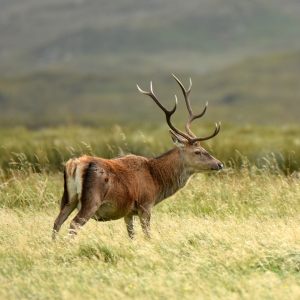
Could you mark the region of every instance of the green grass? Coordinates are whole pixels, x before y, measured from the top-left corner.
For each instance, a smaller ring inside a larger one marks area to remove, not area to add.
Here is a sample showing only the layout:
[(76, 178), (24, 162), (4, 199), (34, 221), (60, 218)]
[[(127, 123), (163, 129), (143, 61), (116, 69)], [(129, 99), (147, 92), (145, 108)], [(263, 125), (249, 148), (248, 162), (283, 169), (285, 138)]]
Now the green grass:
[[(54, 172), (61, 171), (65, 162), (72, 157), (84, 154), (93, 155), (107, 158), (111, 158), (129, 153), (149, 157), (155, 157), (173, 148), (173, 144), (168, 132), (168, 127), (163, 124), (135, 127), (121, 127), (117, 125), (107, 128), (69, 127), (47, 128), (34, 131), (23, 128), (7, 129), (0, 129), (0, 170), (4, 175), (19, 170), (42, 172)], [(221, 131), (218, 136), (202, 144), (208, 151), (223, 162), (227, 167), (235, 169), (249, 163), (261, 168), (277, 165), (273, 172), (291, 174), (299, 169), (300, 162), (300, 127), (291, 125), (283, 127), (250, 125), (236, 126), (228, 124), (222, 124)], [(212, 133), (214, 128), (212, 123), (201, 123), (201, 127), (191, 125), (197, 136), (204, 136)]]

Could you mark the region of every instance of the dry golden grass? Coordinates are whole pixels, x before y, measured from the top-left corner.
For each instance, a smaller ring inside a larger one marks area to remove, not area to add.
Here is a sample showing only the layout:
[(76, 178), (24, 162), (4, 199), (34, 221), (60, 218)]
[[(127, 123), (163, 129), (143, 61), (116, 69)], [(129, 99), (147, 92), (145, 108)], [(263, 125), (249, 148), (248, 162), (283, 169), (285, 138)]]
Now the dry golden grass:
[(62, 175), (42, 175), (32, 174), (0, 184), (0, 200), (19, 198), (24, 202), (15, 202), (14, 206), (2, 205), (0, 212), (0, 284), (1, 298), (8, 299), (225, 299), (300, 299), (300, 238), (299, 215), (300, 182), (297, 174), (287, 177), (272, 174), (271, 169), (260, 170), (250, 166), (240, 171), (228, 170), (214, 176), (199, 175), (192, 179), (187, 188), (165, 201), (154, 209), (152, 221), (153, 239), (147, 240), (144, 236), (137, 221), (137, 236), (133, 241), (128, 239), (123, 220), (100, 223), (91, 220), (84, 226), (76, 240), (72, 243), (67, 242), (69, 220), (65, 223), (55, 244), (50, 239), (53, 222), (58, 212), (57, 200), (62, 192)]

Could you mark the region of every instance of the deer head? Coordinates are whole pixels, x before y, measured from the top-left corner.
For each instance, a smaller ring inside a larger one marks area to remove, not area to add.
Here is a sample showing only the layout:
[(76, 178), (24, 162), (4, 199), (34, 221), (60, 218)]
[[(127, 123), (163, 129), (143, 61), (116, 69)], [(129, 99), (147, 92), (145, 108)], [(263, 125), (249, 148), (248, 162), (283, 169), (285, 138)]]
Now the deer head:
[(211, 139), (219, 133), (220, 129), (220, 123), (216, 125), (215, 130), (213, 134), (205, 137), (198, 137), (191, 131), (190, 126), (192, 121), (203, 116), (207, 110), (208, 102), (201, 114), (195, 115), (193, 113), (189, 99), (192, 83), (190, 78), (190, 85), (188, 90), (185, 89), (183, 85), (173, 73), (172, 75), (181, 88), (189, 114), (189, 118), (186, 123), (185, 128), (187, 133), (185, 133), (175, 127), (171, 121), (171, 117), (177, 109), (177, 98), (175, 95), (175, 105), (173, 109), (169, 111), (164, 107), (154, 94), (152, 85), (152, 81), (150, 84), (150, 91), (146, 92), (142, 90), (137, 86), (140, 92), (151, 97), (154, 101), (164, 112), (166, 116), (166, 121), (171, 129), (170, 132), (174, 144), (179, 148), (180, 154), (180, 159), (183, 165), (193, 173), (215, 171), (220, 171), (223, 167), (222, 163), (211, 155), (200, 145), (200, 141)]

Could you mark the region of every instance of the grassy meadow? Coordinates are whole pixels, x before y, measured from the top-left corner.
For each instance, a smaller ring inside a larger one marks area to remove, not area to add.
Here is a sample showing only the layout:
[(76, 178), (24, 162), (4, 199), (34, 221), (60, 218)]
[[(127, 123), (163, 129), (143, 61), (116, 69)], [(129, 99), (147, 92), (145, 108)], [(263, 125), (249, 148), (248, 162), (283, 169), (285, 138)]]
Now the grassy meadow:
[[(300, 101), (300, 44), (299, 1), (292, 0), (278, 1), (263, 0), (157, 1), (136, 0), (108, 1), (15, 0), (0, 2), (0, 266), (0, 300), (72, 300), (117, 299), (186, 300), (220, 299), (299, 300), (300, 296), (300, 131), (299, 121)], [(136, 84), (147, 91), (152, 80), (155, 94), (169, 110), (174, 106), (174, 94), (178, 96), (178, 109), (172, 118), (176, 127), (184, 129), (187, 113), (181, 91), (171, 74), (175, 73), (187, 89), (190, 76), (193, 81), (191, 104), (195, 113), (200, 113), (209, 100), (209, 109), (204, 119), (191, 125), (196, 136), (205, 136), (214, 132), (214, 122), (222, 121), (221, 131), (218, 136), (202, 144), (211, 154), (223, 162), (225, 169), (218, 173), (195, 175), (184, 189), (154, 208), (152, 216), (152, 240), (145, 239), (137, 219), (135, 240), (129, 240), (123, 219), (100, 224), (90, 219), (71, 244), (68, 239), (68, 229), (72, 215), (63, 225), (55, 243), (51, 239), (53, 223), (58, 214), (63, 188), (63, 165), (69, 159), (83, 154), (111, 158), (129, 153), (150, 157), (159, 156), (173, 147), (163, 115), (150, 98), (139, 93)]]
[[(74, 242), (68, 242), (68, 227), (71, 217), (64, 224), (55, 244), (51, 240), (51, 230), (59, 209), (59, 202), (63, 188), (62, 171), (63, 162), (73, 156), (85, 153), (109, 158), (128, 153), (150, 156), (158, 155), (173, 147), (165, 126), (147, 127), (141, 132), (135, 128), (122, 128), (118, 126), (105, 130), (80, 127), (44, 129), (33, 131), (21, 128), (0, 130), (0, 169), (0, 299), (214, 299), (300, 299), (300, 229), (299, 225), (300, 203), (300, 176), (298, 166), (300, 162), (300, 128), (296, 126), (278, 127), (243, 126), (237, 127), (224, 123), (220, 135), (202, 145), (226, 164), (224, 171), (210, 175), (195, 175), (187, 187), (163, 202), (154, 209), (152, 217), (152, 239), (148, 240), (144, 237), (138, 221), (136, 238), (129, 241), (123, 220), (101, 223), (90, 220), (83, 228)], [(196, 133), (204, 134), (213, 129), (209, 123)]]

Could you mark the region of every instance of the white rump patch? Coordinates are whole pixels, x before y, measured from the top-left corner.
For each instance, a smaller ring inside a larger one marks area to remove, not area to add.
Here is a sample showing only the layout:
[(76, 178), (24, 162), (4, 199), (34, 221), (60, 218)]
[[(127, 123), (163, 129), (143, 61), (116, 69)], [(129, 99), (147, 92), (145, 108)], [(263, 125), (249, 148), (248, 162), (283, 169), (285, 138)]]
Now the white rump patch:
[(75, 179), (71, 176), (73, 175), (68, 174), (67, 181), (67, 185), (69, 196), (69, 202), (74, 202), (74, 201), (78, 202), (77, 207), (79, 211), (81, 207), (81, 205), (80, 200), (81, 202), (82, 188), (82, 166), (79, 164), (78, 163), (75, 174)]

